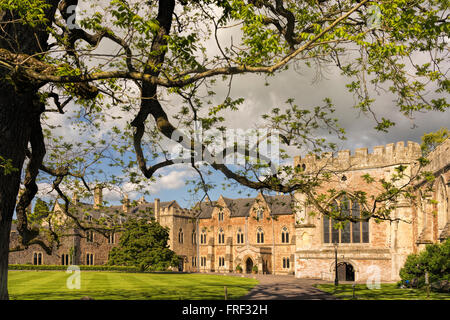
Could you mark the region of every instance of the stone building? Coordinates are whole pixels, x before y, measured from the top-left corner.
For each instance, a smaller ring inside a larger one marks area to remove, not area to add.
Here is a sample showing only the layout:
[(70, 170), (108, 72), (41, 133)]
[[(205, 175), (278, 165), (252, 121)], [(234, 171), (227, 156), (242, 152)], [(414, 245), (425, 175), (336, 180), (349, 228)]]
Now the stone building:
[[(306, 202), (306, 195), (299, 192), (289, 195), (268, 196), (260, 193), (255, 198), (231, 199), (220, 196), (215, 202), (207, 199), (191, 209), (182, 208), (176, 201), (162, 202), (157, 199), (147, 203), (143, 197), (132, 205), (126, 197), (123, 201), (123, 205), (103, 207), (101, 189), (94, 190), (94, 204), (81, 203), (75, 196), (72, 200), (76, 214), (85, 219), (113, 216), (119, 217), (119, 223), (128, 217), (146, 214), (170, 230), (169, 246), (180, 257), (178, 270), (192, 272), (235, 272), (238, 265), (247, 273), (256, 268), (258, 273), (293, 274), (300, 278), (334, 279), (336, 261), (338, 266), (337, 273), (340, 280), (361, 281), (371, 280), (394, 281), (399, 279), (399, 272), (408, 254), (418, 252), (428, 244), (445, 240), (450, 235), (450, 206), (449, 201), (450, 169), (450, 138), (429, 154), (430, 162), (423, 170), (432, 172), (435, 177), (432, 194), (426, 194), (426, 181), (414, 181), (415, 193), (419, 195), (424, 194), (438, 202), (423, 201), (418, 197), (387, 204), (394, 208), (391, 217), (398, 220), (377, 222), (373, 220), (350, 223), (342, 229), (333, 229), (334, 221), (322, 215), (310, 215), (316, 210)], [(300, 167), (305, 174), (313, 174), (320, 170), (330, 170), (335, 177), (317, 190), (319, 194), (332, 189), (345, 191), (349, 194), (358, 190), (366, 191), (368, 199), (380, 191), (380, 185), (376, 183), (367, 184), (362, 176), (368, 174), (376, 179), (389, 179), (399, 165), (407, 166), (406, 173), (412, 176), (419, 168), (415, 161), (421, 154), (420, 146), (415, 142), (399, 143), (375, 147), (371, 153), (365, 148), (355, 150), (353, 155), (347, 150), (339, 152), (336, 157), (326, 154), (320, 156), (294, 157), (294, 166)], [(61, 247), (51, 256), (35, 245), (24, 251), (12, 252), (10, 256), (10, 264), (92, 264), (99, 265), (107, 263), (109, 250), (118, 244), (119, 234), (104, 235), (91, 231), (79, 236), (81, 231), (73, 229), (74, 236), (63, 238)], [(333, 205), (358, 218), (364, 208), (360, 204), (343, 197), (331, 199)], [(65, 217), (57, 212), (62, 210), (57, 202), (54, 209), (54, 220), (61, 223)], [(17, 232), (12, 230), (12, 245), (17, 241)]]
[(244, 272), (250, 273), (255, 266), (258, 273), (293, 274), (294, 268), (295, 239), (294, 234), (294, 212), (291, 206), (292, 200), (290, 195), (272, 196), (266, 196), (259, 193), (256, 198), (234, 199), (229, 199), (222, 196), (215, 202), (203, 202), (200, 207), (199, 224), (200, 242), (199, 246), (200, 272), (234, 272), (239, 264)]
[[(186, 262), (188, 258), (191, 258), (195, 250), (189, 242), (179, 241), (176, 230), (182, 227), (186, 233), (192, 232), (196, 226), (192, 219), (192, 211), (181, 208), (176, 201), (162, 202), (157, 198), (151, 203), (145, 201), (144, 196), (132, 205), (127, 198), (123, 199), (123, 205), (111, 206), (107, 207), (103, 206), (102, 188), (94, 188), (94, 204), (79, 202), (75, 194), (72, 200), (73, 207), (70, 212), (88, 225), (90, 221), (97, 221), (102, 218), (110, 219), (116, 223), (123, 223), (127, 218), (144, 216), (150, 219), (156, 219), (162, 226), (169, 227), (169, 247), (180, 255), (180, 271), (186, 265), (188, 271), (193, 271)], [(103, 234), (92, 230), (83, 231), (75, 226), (63, 233), (69, 235), (62, 238), (60, 247), (49, 256), (39, 245), (32, 245), (26, 250), (11, 252), (9, 256), (9, 264), (60, 265), (78, 264), (83, 265), (102, 265), (107, 263), (110, 250), (119, 243), (120, 233)], [(64, 225), (65, 220), (71, 220), (62, 211), (61, 204), (56, 201), (53, 211), (51, 220), (53, 225)], [(11, 237), (11, 249), (17, 245), (18, 235), (13, 225)]]
[[(373, 219), (356, 223), (350, 223), (340, 230), (333, 228), (334, 221), (322, 215), (312, 217), (307, 214), (315, 209), (307, 206), (296, 212), (298, 221), (304, 221), (296, 225), (295, 276), (301, 278), (318, 278), (332, 281), (335, 276), (336, 255), (339, 280), (364, 281), (370, 280), (391, 281), (399, 280), (399, 271), (408, 255), (422, 250), (425, 244), (441, 241), (449, 236), (449, 201), (448, 197), (450, 180), (450, 139), (447, 139), (428, 156), (430, 163), (422, 170), (432, 172), (435, 177), (433, 192), (429, 197), (438, 200), (437, 204), (420, 201), (421, 197), (413, 199), (403, 199), (395, 203), (385, 204), (395, 208), (390, 217), (401, 220), (377, 222)], [(412, 176), (418, 171), (418, 164), (414, 161), (422, 155), (418, 143), (408, 142), (406, 147), (402, 141), (398, 143), (375, 147), (372, 154), (365, 148), (355, 150), (355, 154), (351, 155), (349, 150), (342, 151), (334, 158), (327, 153), (319, 159), (310, 156), (303, 159), (296, 157), (293, 165), (303, 167), (306, 173), (326, 168), (336, 173), (336, 181), (325, 184), (318, 193), (325, 193), (332, 188), (338, 191), (343, 190), (350, 193), (359, 189), (367, 193), (367, 198), (380, 192), (380, 184), (365, 182), (362, 176), (368, 174), (377, 179), (383, 178), (387, 180), (395, 173), (395, 167), (402, 165), (407, 166), (406, 174)], [(331, 199), (335, 206), (347, 211), (349, 215), (359, 217), (362, 209), (360, 204), (351, 202), (348, 198)], [(414, 185), (417, 196), (425, 192), (425, 181), (415, 181)], [(296, 199), (301, 205), (306, 197), (298, 192)], [(397, 181), (398, 187), (406, 181)]]

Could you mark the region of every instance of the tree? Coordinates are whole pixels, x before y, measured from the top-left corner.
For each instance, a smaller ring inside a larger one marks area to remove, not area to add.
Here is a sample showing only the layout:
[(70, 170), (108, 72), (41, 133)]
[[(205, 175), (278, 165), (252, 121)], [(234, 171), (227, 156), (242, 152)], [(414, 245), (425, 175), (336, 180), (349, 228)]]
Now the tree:
[[(138, 184), (154, 178), (157, 171), (181, 161), (195, 169), (199, 176), (197, 189), (207, 193), (212, 186), (204, 180), (210, 169), (220, 172), (227, 178), (248, 188), (288, 193), (300, 191), (306, 194), (322, 214), (332, 213), (314, 193), (314, 187), (327, 179), (318, 174), (314, 180), (287, 166), (276, 166), (268, 157), (246, 162), (240, 167), (221, 162), (225, 154), (239, 153), (248, 161), (248, 154), (260, 151), (257, 146), (251, 150), (245, 145), (233, 144), (211, 149), (214, 144), (222, 141), (222, 135), (217, 134), (199, 143), (188, 134), (201, 124), (203, 129), (223, 134), (227, 113), (238, 110), (243, 100), (226, 92), (220, 104), (211, 101), (219, 85), (230, 89), (235, 76), (253, 74), (270, 76), (293, 66), (313, 67), (332, 66), (339, 69), (349, 80), (348, 89), (358, 99), (355, 107), (365, 114), (373, 115), (377, 130), (386, 131), (395, 124), (389, 119), (378, 119), (370, 88), (384, 89), (396, 95), (396, 110), (408, 116), (419, 111), (444, 111), (449, 107), (444, 95), (450, 90), (445, 68), (448, 28), (448, 3), (444, 1), (394, 1), (342, 0), (335, 1), (225, 0), (106, 1), (88, 2), (93, 6), (85, 18), (77, 20), (83, 0), (17, 0), (0, 3), (0, 166), (10, 168), (0, 178), (0, 299), (7, 299), (7, 274), (9, 235), (14, 209), (22, 245), (39, 244), (49, 253), (53, 246), (41, 239), (38, 230), (28, 225), (26, 209), (38, 191), (37, 180), (43, 176), (53, 179), (52, 186), (65, 203), (63, 209), (70, 218), (70, 200), (61, 187), (90, 193), (88, 173), (101, 174), (93, 167), (105, 158), (109, 165), (122, 167), (127, 177), (110, 177), (111, 183), (116, 184), (127, 179)], [(285, 108), (275, 108), (264, 117), (262, 126), (280, 131), (280, 143), (313, 152), (336, 151), (336, 144), (317, 135), (321, 129), (344, 138), (344, 131), (334, 118), (335, 106), (325, 97), (322, 103), (313, 108), (301, 108), (288, 98)], [(91, 132), (90, 139), (78, 143), (51, 136), (56, 127), (45, 122), (52, 113), (64, 115), (82, 130), (98, 129), (106, 123), (112, 122), (110, 142)], [(386, 183), (386, 190), (374, 203), (402, 194), (407, 190)], [(185, 150), (180, 160), (172, 156), (163, 141), (180, 144)], [(132, 121), (120, 127), (115, 108), (133, 117)], [(238, 30), (230, 42), (221, 41), (217, 35), (224, 30)], [(389, 218), (389, 214), (374, 205), (367, 217)], [(167, 99), (177, 99), (177, 110), (166, 105)], [(20, 182), (26, 190), (15, 204)], [(211, 40), (215, 45), (215, 52), (208, 51)], [(82, 149), (83, 156), (76, 155), (75, 148)], [(207, 164), (206, 169), (199, 166), (199, 160)], [(423, 52), (431, 54), (423, 61)], [(95, 51), (108, 44), (107, 50)], [(136, 155), (127, 161), (131, 151)], [(132, 169), (137, 166), (141, 174)], [(281, 151), (281, 158), (288, 156)]]
[(124, 231), (120, 238), (119, 246), (112, 249), (109, 254), (108, 264), (113, 265), (132, 266), (136, 266), (142, 271), (148, 270), (157, 271), (162, 271), (166, 270), (170, 267), (176, 267), (178, 264), (178, 258), (174, 251), (170, 250), (168, 245), (169, 235), (169, 230), (163, 227), (157, 222), (149, 222), (145, 220), (129, 220), (124, 225)]
[(30, 225), (35, 224), (41, 225), (42, 224), (42, 220), (48, 217), (50, 213), (50, 209), (47, 203), (41, 199), (40, 198), (36, 198), (34, 209), (32, 213), (27, 214), (28, 222)]
[(408, 256), (403, 267), (400, 271), (400, 276), (402, 280), (410, 280), (417, 279), (419, 285), (423, 285), (425, 282), (425, 273), (429, 272), (429, 279), (430, 283), (441, 280), (445, 280), (450, 281), (450, 239), (447, 239), (446, 241), (440, 244), (431, 244), (427, 245), (425, 250), (418, 254), (412, 254)]

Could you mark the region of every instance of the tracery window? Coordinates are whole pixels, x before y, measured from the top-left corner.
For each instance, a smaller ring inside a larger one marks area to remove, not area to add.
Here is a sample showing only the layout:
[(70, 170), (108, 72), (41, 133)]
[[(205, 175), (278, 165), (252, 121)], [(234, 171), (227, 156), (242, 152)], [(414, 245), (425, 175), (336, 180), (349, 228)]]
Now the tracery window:
[(239, 227), (237, 234), (237, 243), (239, 244), (243, 244), (244, 242), (244, 235), (241, 229)]
[(281, 236), (281, 242), (284, 243), (289, 243), (289, 231), (287, 227), (283, 227), (282, 229)]
[(261, 227), (260, 226), (257, 230), (257, 243), (264, 243), (264, 233)]
[(219, 244), (223, 244), (225, 242), (224, 239), (224, 232), (222, 228), (219, 229), (218, 238), (218, 242)]
[[(364, 220), (356, 222), (350, 222), (345, 224), (344, 228), (340, 229), (335, 228), (335, 225), (339, 222), (332, 218), (324, 217), (323, 224), (324, 243), (369, 243), (369, 224), (368, 220)], [(362, 218), (361, 213), (361, 208), (360, 204), (345, 197), (344, 197), (337, 201), (335, 200), (332, 205), (333, 211), (339, 211), (341, 215), (345, 217)]]
[(206, 244), (206, 231), (207, 230), (203, 229), (201, 234), (200, 239), (201, 244)]

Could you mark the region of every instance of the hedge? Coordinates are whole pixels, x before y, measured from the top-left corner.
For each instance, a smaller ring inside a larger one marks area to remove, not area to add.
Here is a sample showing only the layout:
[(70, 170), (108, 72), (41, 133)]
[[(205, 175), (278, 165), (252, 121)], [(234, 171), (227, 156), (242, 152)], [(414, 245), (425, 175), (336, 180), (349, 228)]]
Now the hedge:
[[(89, 271), (110, 271), (133, 272), (140, 272), (138, 267), (130, 266), (120, 266), (98, 265), (78, 265), (80, 270)], [(10, 264), (8, 267), (9, 270), (67, 270), (69, 266), (59, 265), (35, 265), (21, 264), (23, 265), (15, 264)]]

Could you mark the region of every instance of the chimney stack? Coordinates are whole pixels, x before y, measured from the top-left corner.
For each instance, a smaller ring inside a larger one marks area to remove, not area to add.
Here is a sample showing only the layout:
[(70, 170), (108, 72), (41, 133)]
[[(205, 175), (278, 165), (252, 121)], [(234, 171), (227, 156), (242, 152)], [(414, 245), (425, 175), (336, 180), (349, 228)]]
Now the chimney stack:
[(156, 221), (159, 222), (160, 220), (160, 200), (159, 198), (155, 198), (154, 201), (154, 210)]
[(128, 213), (129, 205), (130, 207), (130, 202), (127, 194), (124, 194), (123, 201), (122, 200), (123, 204), (123, 211), (126, 213)]
[(138, 204), (143, 204), (147, 203), (144, 196), (143, 196), (138, 200)]
[(97, 184), (94, 190), (94, 209), (97, 209), (101, 207), (103, 203), (102, 190), (102, 186)]

